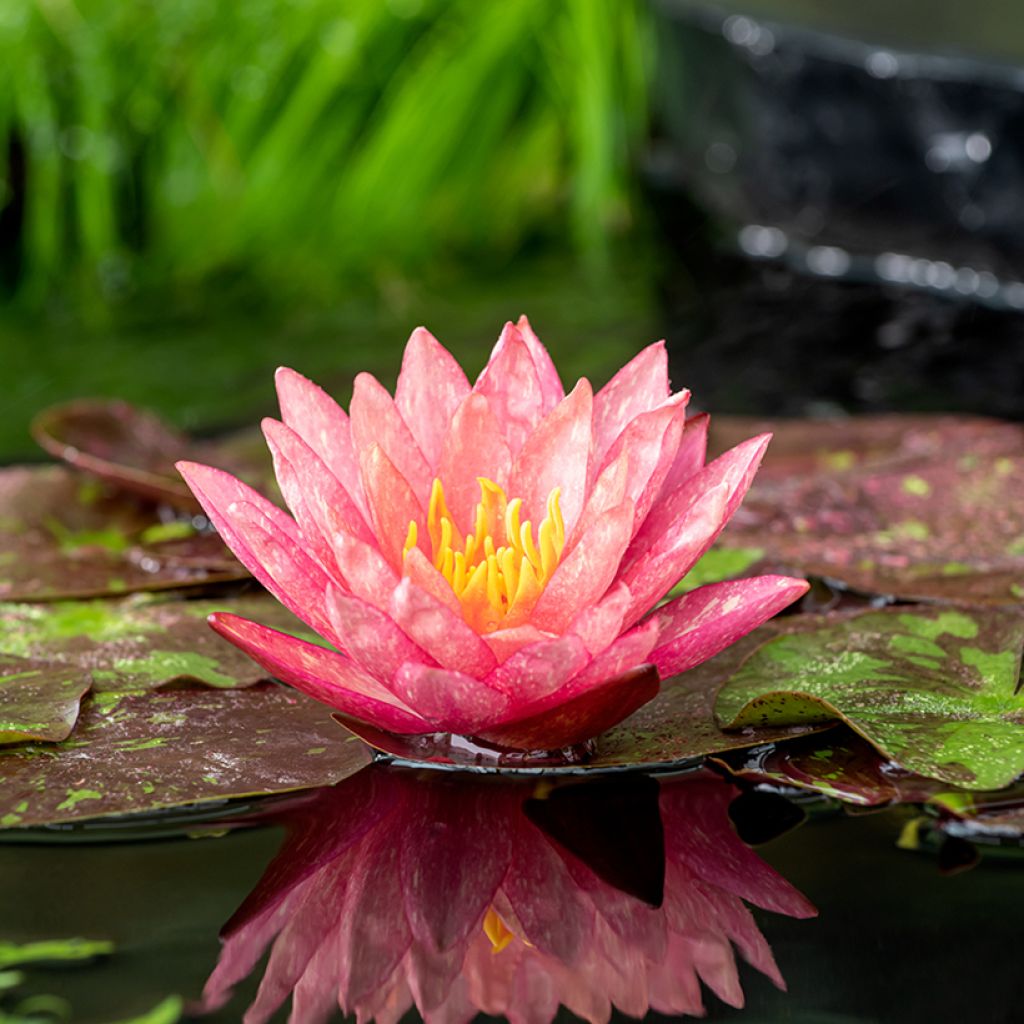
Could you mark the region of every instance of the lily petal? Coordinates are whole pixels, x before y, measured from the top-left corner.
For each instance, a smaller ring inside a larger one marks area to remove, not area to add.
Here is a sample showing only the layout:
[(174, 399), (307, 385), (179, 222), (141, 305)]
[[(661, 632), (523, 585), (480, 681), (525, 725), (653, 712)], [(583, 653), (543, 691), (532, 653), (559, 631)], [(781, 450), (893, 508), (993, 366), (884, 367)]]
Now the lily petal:
[(756, 628), (804, 594), (809, 588), (807, 581), (783, 576), (763, 576), (710, 584), (683, 595), (658, 609), (652, 617), (658, 623), (659, 633), (657, 645), (649, 658), (664, 679), (698, 665)]
[(527, 317), (523, 314), (517, 322), (517, 326), (524, 341), (529, 349), (540, 384), (543, 398), (542, 409), (544, 415), (551, 411), (565, 396), (564, 388), (553, 360), (531, 326)]
[(572, 635), (543, 640), (519, 650), (490, 674), (487, 681), (494, 688), (507, 694), (518, 703), (525, 704), (546, 697), (579, 673), (590, 660), (585, 646), (579, 638)]
[(361, 453), (361, 470), (364, 490), (367, 497), (370, 516), (382, 553), (396, 572), (401, 573), (404, 547), (410, 521), (421, 521), (423, 514), (423, 507), (411, 486), (380, 446), (374, 444)]
[(214, 613), (209, 617), (210, 626), (223, 637), (243, 650), (276, 678), (288, 683), (314, 699), (359, 720), (378, 724), (399, 734), (416, 734), (430, 731), (429, 723), (403, 703), (345, 656), (228, 613)]
[(446, 731), (463, 735), (472, 734), (484, 723), (499, 717), (508, 710), (510, 702), (506, 695), (490, 687), (483, 681), (463, 673), (447, 669), (430, 667), (419, 663), (407, 662), (398, 671), (395, 681), (395, 692), (405, 703), (430, 724), (429, 728), (421, 731)]
[(471, 390), (465, 374), (455, 359), (427, 329), (418, 326), (413, 332), (406, 346), (395, 389), (395, 404), (430, 467), (437, 467), (440, 462), (443, 441), (455, 412)]
[(667, 354), (664, 341), (659, 341), (644, 349), (613, 376), (611, 380), (594, 396), (594, 447), (598, 461), (603, 463), (603, 457), (628, 423), (637, 416), (662, 404), (670, 395)]

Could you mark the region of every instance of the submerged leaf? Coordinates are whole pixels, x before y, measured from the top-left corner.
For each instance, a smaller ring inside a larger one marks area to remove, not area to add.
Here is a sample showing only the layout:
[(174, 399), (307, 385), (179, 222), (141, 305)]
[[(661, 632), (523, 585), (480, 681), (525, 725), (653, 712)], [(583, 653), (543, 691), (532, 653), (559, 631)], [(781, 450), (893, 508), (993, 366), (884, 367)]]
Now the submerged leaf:
[(205, 622), (212, 611), (230, 611), (265, 622), (280, 630), (315, 640), (299, 620), (266, 594), (210, 600), (172, 600), (137, 597), (121, 600), (72, 601), (34, 604), (0, 604), (0, 650), (19, 656), (42, 658), (91, 671), (96, 691), (158, 688), (182, 680), (196, 681), (218, 688), (248, 687), (268, 677), (263, 669), (234, 646), (221, 639)]
[(720, 691), (714, 711), (729, 729), (844, 721), (888, 757), (910, 771), (972, 789), (992, 789), (1007, 785), (1024, 771), (1024, 695), (1017, 692), (1024, 641), (1024, 617), (1007, 611), (917, 607), (894, 607), (838, 620), (805, 615), (777, 627), (788, 631), (757, 649)]
[(299, 694), (271, 683), (244, 690), (195, 690), (160, 693), (98, 694), (86, 700), (72, 738), (55, 745), (25, 744), (7, 749), (0, 758), (0, 806), (7, 811), (0, 819), (0, 826), (32, 826), (244, 796), (282, 792), (334, 783), (358, 771), (371, 760), (365, 746), (354, 738), (348, 740), (330, 717), (329, 710)]
[(60, 741), (71, 733), (78, 716), (80, 701), (91, 685), (90, 673), (79, 666), (17, 657), (5, 653), (0, 655), (0, 744), (20, 743), (27, 740)]
[(0, 470), (0, 601), (32, 601), (100, 596), (201, 585), (249, 576), (214, 533), (197, 532), (188, 521), (163, 521), (156, 508), (61, 467), (17, 467)]

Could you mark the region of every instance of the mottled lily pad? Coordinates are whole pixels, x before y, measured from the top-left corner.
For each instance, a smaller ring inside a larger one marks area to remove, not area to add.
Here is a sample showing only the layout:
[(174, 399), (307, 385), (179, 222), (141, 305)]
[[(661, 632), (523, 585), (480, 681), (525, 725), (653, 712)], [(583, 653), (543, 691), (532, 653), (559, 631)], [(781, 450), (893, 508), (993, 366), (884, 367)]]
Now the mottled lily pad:
[(19, 743), (28, 740), (60, 741), (70, 734), (78, 717), (80, 701), (92, 684), (89, 672), (74, 664), (63, 664), (26, 658), (0, 653), (0, 744)]
[(714, 753), (793, 737), (819, 730), (822, 726), (804, 723), (762, 727), (754, 726), (736, 731), (723, 731), (716, 722), (713, 710), (717, 691), (735, 672), (744, 658), (762, 642), (776, 634), (774, 624), (756, 631), (708, 661), (664, 683), (660, 695), (597, 739), (597, 750), (589, 763), (591, 767), (636, 766), (669, 764)]
[(728, 729), (843, 721), (904, 769), (970, 789), (995, 789), (1009, 784), (1024, 771), (1024, 694), (1018, 693), (1024, 632), (1024, 616), (1007, 611), (959, 609), (919, 606), (864, 613), (837, 621), (823, 617), (801, 616), (787, 621), (783, 633), (754, 652), (718, 694), (715, 712)]
[[(750, 572), (781, 570), (837, 580), (855, 590), (913, 600), (1002, 605), (1020, 603), (1024, 595), (1024, 432), (1019, 426), (981, 421), (934, 420), (929, 428), (917, 419), (887, 418), (781, 427), (770, 451), (768, 468), (758, 476), (748, 498), (720, 540), (721, 547), (763, 551), (763, 556)], [(896, 432), (902, 423), (906, 436), (897, 441)]]
[(214, 533), (199, 531), (189, 519), (161, 518), (156, 507), (58, 466), (46, 467), (17, 467), (0, 470), (0, 601), (33, 601), (123, 594), (129, 592), (195, 586), (249, 576)]
[(159, 419), (156, 415), (119, 400), (81, 399), (46, 409), (32, 421), (32, 435), (47, 452), (77, 468), (153, 502), (164, 502), (190, 513), (199, 513), (200, 506), (174, 467), (180, 459), (207, 462), (230, 470), (260, 489), (273, 478), (271, 458), (258, 432), (250, 432), (214, 442), (195, 442)]
[(55, 745), (25, 744), (7, 749), (0, 760), (0, 827), (32, 826), (237, 797), (270, 794), (332, 784), (355, 773), (371, 761), (366, 748), (357, 738), (348, 739), (331, 719), (329, 709), (293, 691), (272, 683), (243, 690), (196, 690), (159, 693), (101, 694), (85, 699), (73, 737)]
[(91, 671), (96, 691), (152, 689), (183, 681), (194, 681), (218, 688), (247, 687), (267, 678), (266, 672), (239, 649), (223, 640), (207, 625), (206, 618), (212, 611), (232, 611), (311, 641), (318, 639), (295, 617), (267, 594), (209, 600), (165, 600), (140, 596), (118, 600), (97, 600), (28, 604), (0, 603), (0, 649), (13, 655), (41, 658)]

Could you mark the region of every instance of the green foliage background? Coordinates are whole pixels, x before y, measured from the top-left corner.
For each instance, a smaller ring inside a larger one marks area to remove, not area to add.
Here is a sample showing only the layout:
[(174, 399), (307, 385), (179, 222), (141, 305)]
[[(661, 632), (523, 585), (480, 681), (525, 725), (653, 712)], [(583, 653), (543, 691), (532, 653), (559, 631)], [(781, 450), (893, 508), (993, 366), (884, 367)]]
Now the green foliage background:
[(496, 262), (538, 248), (564, 249), (592, 270), (606, 265), (611, 239), (631, 221), (629, 171), (646, 123), (646, 90), (651, 48), (644, 6), (635, 0), (73, 0), (5, 0), (0, 6), (0, 292), (22, 309), (38, 309), (56, 297), (89, 307), (116, 305), (142, 293), (241, 279), (284, 297), (336, 298), (340, 282), (368, 283), (379, 288), (447, 266)]

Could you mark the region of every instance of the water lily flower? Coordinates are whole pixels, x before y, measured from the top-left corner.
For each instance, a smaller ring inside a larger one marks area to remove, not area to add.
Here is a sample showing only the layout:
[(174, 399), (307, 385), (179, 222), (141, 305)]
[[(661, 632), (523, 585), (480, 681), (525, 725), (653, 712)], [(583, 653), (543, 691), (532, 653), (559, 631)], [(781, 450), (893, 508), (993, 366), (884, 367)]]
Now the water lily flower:
[(266, 588), (333, 646), (333, 651), (228, 614), (214, 614), (211, 625), (277, 677), (338, 710), (351, 724), (403, 735), (449, 733), (512, 750), (557, 750), (590, 740), (657, 694), (659, 681), (697, 665), (763, 622), (805, 592), (805, 582), (775, 575), (708, 585), (656, 607), (717, 537), (747, 491), (770, 435), (751, 438), (705, 466), (707, 416), (686, 417), (688, 391), (670, 392), (664, 343), (649, 346), (595, 393), (584, 378), (566, 395), (553, 362), (526, 319), (506, 325), (481, 374), (472, 386), (453, 357), (422, 327), (407, 343), (394, 397), (369, 373), (356, 376), (349, 413), (297, 372), (282, 367), (276, 378), (282, 418), (262, 424), (290, 515), (227, 473), (187, 461), (178, 468), (228, 546)]
[[(572, 852), (523, 812), (534, 784), (422, 777), (373, 767), (315, 798), (294, 817), (286, 842), (252, 893), (224, 930), (225, 946), (204, 991), (203, 1009), (218, 1009), (272, 947), (255, 1001), (243, 1017), (247, 1024), (268, 1021), (291, 994), (291, 1024), (318, 1024), (332, 1018), (338, 1007), (359, 1021), (397, 1022), (415, 1005), (427, 1024), (470, 1022), (480, 1011), (519, 1024), (548, 1024), (562, 1004), (583, 1020), (604, 1024), (615, 1008), (641, 1019), (650, 1008), (662, 1013), (704, 1015), (702, 982), (727, 1004), (740, 1008), (744, 1001), (733, 949), (782, 990), (786, 986), (768, 944), (743, 901), (796, 918), (812, 917), (816, 910), (802, 895), (738, 839), (727, 814), (736, 788), (715, 777), (651, 782), (659, 851), (635, 851), (629, 829), (604, 828), (605, 835), (626, 845), (621, 862), (655, 852), (663, 856), (663, 892), (656, 906), (609, 882), (600, 869), (618, 856), (614, 849), (594, 847), (588, 857)], [(591, 783), (564, 787), (570, 800), (582, 797)], [(598, 798), (590, 804), (598, 820), (608, 814)]]

